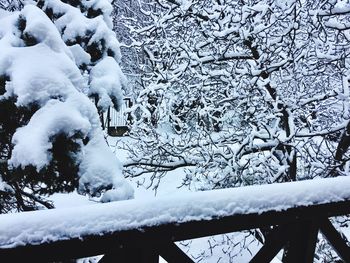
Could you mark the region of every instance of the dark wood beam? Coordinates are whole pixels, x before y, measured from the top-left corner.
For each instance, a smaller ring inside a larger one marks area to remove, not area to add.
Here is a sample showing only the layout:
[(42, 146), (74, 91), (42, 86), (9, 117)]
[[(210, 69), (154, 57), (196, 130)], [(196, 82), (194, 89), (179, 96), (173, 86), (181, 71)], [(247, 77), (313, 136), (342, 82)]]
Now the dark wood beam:
[(146, 244), (142, 247), (126, 248), (116, 248), (112, 251), (106, 254), (100, 259), (98, 263), (152, 263), (158, 263), (159, 261), (159, 255), (155, 250), (154, 248), (150, 247)]
[[(148, 226), (137, 228), (139, 229), (126, 230), (104, 233), (97, 235), (82, 236), (79, 238), (75, 238), (48, 243), (20, 246), (9, 248), (4, 247), (0, 248), (0, 262), (16, 262), (24, 258), (30, 258), (33, 262), (62, 260), (72, 258), (78, 258), (104, 254), (108, 253), (114, 249), (120, 247), (142, 247), (142, 244), (151, 244), (155, 247), (159, 247), (166, 243), (208, 236), (276, 225), (284, 225), (296, 222), (300, 220), (313, 220), (316, 218), (326, 218), (341, 215), (350, 214), (350, 201), (344, 201), (325, 204), (295, 207), (282, 211), (269, 211), (261, 213), (239, 214), (228, 216), (212, 218), (210, 220), (179, 222), (148, 227)], [(328, 236), (333, 237), (329, 232), (324, 225), (323, 230)]]
[(278, 253), (285, 245), (287, 241), (289, 235), (288, 226), (277, 226), (272, 230), (268, 233), (265, 233), (265, 241), (263, 246), (253, 258), (250, 262), (251, 263), (268, 263), (272, 261), (273, 259)]
[(314, 263), (314, 256), (317, 240), (317, 236), (319, 229), (319, 224), (315, 221), (300, 221), (294, 224), (289, 226), (289, 234), (288, 241), (285, 248), (282, 263), (294, 263), (296, 262), (301, 263)]
[(169, 242), (171, 243), (165, 244), (159, 247), (159, 252), (162, 257), (163, 258), (169, 263), (194, 263), (194, 261), (185, 253), (175, 244), (173, 242)]
[(326, 238), (337, 253), (340, 258), (346, 262), (350, 262), (350, 248), (340, 234), (335, 228), (329, 220), (330, 219), (325, 219), (321, 221), (320, 228), (321, 232), (325, 238)]

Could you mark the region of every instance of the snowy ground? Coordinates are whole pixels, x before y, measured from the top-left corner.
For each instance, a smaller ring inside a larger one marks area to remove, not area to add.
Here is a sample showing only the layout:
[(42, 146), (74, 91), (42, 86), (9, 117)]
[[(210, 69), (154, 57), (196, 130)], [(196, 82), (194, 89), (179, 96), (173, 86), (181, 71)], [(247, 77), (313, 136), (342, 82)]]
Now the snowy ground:
[[(246, 233), (232, 233), (234, 234), (221, 235), (213, 237), (203, 238), (188, 241), (184, 241), (178, 245), (196, 261), (202, 258), (206, 259), (199, 262), (217, 263), (218, 262), (227, 262), (228, 258), (223, 252), (229, 253), (236, 256), (234, 262), (241, 263), (248, 262), (261, 246), (262, 245)], [(148, 181), (147, 176), (131, 180), (135, 190), (135, 199), (143, 200), (160, 197), (180, 195), (189, 191), (188, 189), (181, 187), (182, 179), (185, 176), (183, 170), (175, 170), (177, 171), (170, 172), (163, 178), (156, 194), (151, 188), (147, 189), (147, 187), (143, 185), (138, 185), (136, 181), (143, 180)], [(96, 204), (96, 201), (75, 193), (69, 194), (55, 194), (51, 197), (53, 200), (57, 209), (71, 207), (76, 207), (89, 204)], [(122, 142), (127, 142), (130, 138), (109, 137), (109, 142), (110, 146), (117, 156), (120, 161), (123, 162), (127, 160), (127, 153), (119, 148)], [(249, 243), (250, 250), (243, 249), (242, 246)], [(279, 259), (275, 259), (272, 263), (279, 263)], [(160, 259), (160, 263), (167, 262), (162, 259)], [(212, 245), (216, 243), (220, 243), (220, 246)], [(79, 262), (89, 262), (86, 260), (82, 260)], [(281, 253), (277, 256), (280, 257)]]

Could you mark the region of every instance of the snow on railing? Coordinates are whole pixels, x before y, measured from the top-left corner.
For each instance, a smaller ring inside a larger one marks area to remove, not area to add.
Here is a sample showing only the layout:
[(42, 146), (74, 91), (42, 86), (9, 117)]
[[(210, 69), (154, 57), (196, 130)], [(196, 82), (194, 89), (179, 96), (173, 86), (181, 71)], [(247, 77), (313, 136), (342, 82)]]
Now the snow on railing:
[[(287, 223), (294, 224), (301, 219), (308, 222), (314, 222), (315, 217), (319, 218), (324, 226), (328, 217), (350, 213), (350, 177), (339, 177), (335, 178), (266, 185), (252, 186), (230, 189), (216, 190), (184, 194), (159, 198), (152, 198), (144, 200), (132, 200), (70, 208), (0, 215), (0, 261), (3, 262), (2, 258), (15, 256), (19, 251), (23, 257), (29, 251), (44, 245), (48, 250), (58, 244), (69, 244), (72, 249), (76, 244), (76, 250), (67, 254), (72, 257), (107, 253), (111, 248), (110, 242), (116, 248), (149, 240), (161, 246), (162, 241), (171, 242), (187, 239), (266, 226), (278, 225), (282, 226)], [(84, 248), (83, 243), (93, 242), (96, 251), (90, 250), (84, 254), (76, 252)], [(276, 229), (286, 236), (291, 235), (287, 230)], [(51, 251), (53, 253), (61, 251), (59, 257), (63, 257), (61, 249)], [(317, 232), (323, 226), (317, 225)]]

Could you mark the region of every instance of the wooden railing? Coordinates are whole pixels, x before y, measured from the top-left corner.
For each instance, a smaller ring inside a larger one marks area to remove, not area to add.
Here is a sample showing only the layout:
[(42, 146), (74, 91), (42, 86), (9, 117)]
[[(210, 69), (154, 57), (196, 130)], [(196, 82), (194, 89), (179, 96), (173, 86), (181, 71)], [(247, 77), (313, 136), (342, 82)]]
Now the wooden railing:
[[(109, 217), (101, 213), (101, 222), (94, 218), (99, 224), (104, 225), (104, 220), (108, 217), (103, 231), (98, 233), (90, 233), (74, 234), (70, 237), (70, 229), (60, 238), (41, 237), (34, 240), (30, 236), (40, 235), (35, 230), (35, 224), (40, 224), (40, 219), (48, 225), (37, 231), (45, 233), (50, 230), (50, 224), (66, 224), (78, 216), (79, 211), (74, 214), (72, 210), (58, 210), (56, 220), (54, 210), (47, 219), (44, 211), (25, 213), (21, 215), (0, 215), (0, 238), (3, 233), (6, 237), (0, 245), (0, 262), (22, 262), (26, 260), (30, 262), (47, 262), (58, 261), (104, 254), (100, 262), (124, 262), (153, 263), (158, 262), (159, 254), (169, 263), (194, 262), (191, 258), (176, 246), (174, 242), (225, 233), (260, 228), (264, 235), (264, 241), (262, 247), (250, 261), (259, 263), (270, 262), (280, 250), (284, 248), (283, 263), (302, 263), (313, 262), (318, 233), (321, 232), (344, 262), (350, 262), (350, 249), (345, 240), (328, 219), (332, 217), (350, 214), (350, 181), (347, 177), (343, 179), (328, 179), (312, 182), (290, 183), (282, 184), (279, 193), (271, 192), (277, 187), (265, 186), (219, 191), (211, 191), (211, 193), (195, 193), (175, 200), (168, 205), (170, 198), (165, 200), (155, 199), (138, 204), (137, 200), (112, 203), (103, 210), (109, 210)], [(150, 218), (143, 218), (141, 223), (134, 223), (142, 217), (128, 215), (129, 227), (111, 226), (116, 225), (110, 221), (110, 209), (116, 212), (115, 220), (123, 221), (126, 217), (122, 213), (144, 208), (146, 212), (150, 210), (150, 214), (144, 213)], [(178, 210), (185, 205), (187, 210), (191, 201), (203, 206), (203, 211), (191, 213), (187, 216)], [(287, 198), (294, 190), (297, 197), (295, 204), (284, 205), (283, 193), (286, 189)], [(269, 205), (263, 206), (254, 203), (263, 198), (277, 198)], [(213, 208), (209, 213), (202, 213), (207, 209), (199, 201), (204, 198), (212, 198), (213, 200), (205, 200), (207, 206), (213, 202)], [(310, 197), (310, 191), (317, 189), (318, 182), (322, 182), (319, 191), (325, 195)], [(33, 228), (25, 231), (26, 220), (31, 221), (31, 218), (37, 218)], [(246, 208), (234, 209), (241, 204), (243, 208), (248, 203), (253, 204), (252, 209)], [(93, 214), (96, 206), (88, 206), (86, 212)], [(173, 219), (159, 220), (151, 220), (157, 217), (165, 217), (166, 214)], [(12, 234), (11, 229), (17, 226), (24, 229)], [(305, 200), (300, 200), (300, 195), (305, 190)], [(228, 198), (217, 198), (223, 192)], [(220, 200), (228, 204), (214, 204)], [(58, 216), (67, 215), (63, 219)], [(160, 206), (157, 213), (157, 203)], [(95, 212), (100, 214), (102, 209)], [(58, 234), (53, 232), (49, 235)]]

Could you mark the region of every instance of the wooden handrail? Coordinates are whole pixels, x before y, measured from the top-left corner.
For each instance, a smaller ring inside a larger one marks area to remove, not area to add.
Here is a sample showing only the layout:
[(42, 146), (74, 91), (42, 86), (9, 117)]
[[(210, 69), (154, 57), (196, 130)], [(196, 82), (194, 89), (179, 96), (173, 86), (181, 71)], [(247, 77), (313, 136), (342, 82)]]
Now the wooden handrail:
[[(159, 254), (169, 262), (193, 262), (173, 242), (178, 241), (225, 233), (257, 228), (271, 227), (272, 231), (266, 238), (264, 246), (253, 258), (251, 262), (268, 262), (284, 247), (286, 252), (282, 262), (312, 262), (318, 231), (322, 232), (345, 262), (349, 262), (350, 256), (350, 251), (346, 243), (336, 231), (328, 219), (329, 217), (350, 214), (350, 178), (345, 177), (307, 182), (288, 183), (275, 186), (268, 185), (256, 187), (247, 187), (243, 189), (233, 189), (190, 194), (184, 197), (156, 199), (139, 202), (135, 200), (103, 205), (103, 209), (99, 209), (100, 205), (86, 207), (87, 213), (99, 212), (109, 209), (119, 209), (115, 214), (115, 220), (125, 219), (121, 213), (139, 209), (153, 210), (142, 223), (123, 227), (117, 224), (115, 229), (107, 229), (112, 223), (104, 219), (104, 214), (100, 213), (101, 219), (100, 224), (106, 223), (106, 228), (103, 232), (88, 233), (84, 232), (77, 236), (64, 234), (61, 238), (50, 239), (44, 236), (40, 239), (30, 239), (31, 235), (35, 235), (35, 227), (27, 233), (15, 233), (13, 239), (6, 242), (0, 243), (0, 262), (16, 262), (21, 259), (28, 258), (34, 262), (47, 262), (105, 254), (101, 262), (111, 262), (116, 259), (120, 262), (145, 262), (150, 263), (157, 262)], [(14, 215), (0, 215), (0, 241), (3, 233), (12, 239), (10, 231), (4, 227), (12, 228), (19, 227), (28, 218), (30, 222), (32, 217), (45, 219), (45, 213), (51, 213), (46, 219), (53, 224), (73, 220), (73, 216), (78, 216), (79, 212), (62, 219), (58, 218), (54, 220), (52, 216), (71, 212), (75, 210), (33, 212)], [(213, 199), (202, 203), (213, 206), (219, 200), (228, 203), (218, 204), (208, 212), (205, 208), (197, 213), (189, 211), (187, 215), (182, 211), (177, 214), (177, 210), (184, 206), (187, 210), (189, 203), (178, 203), (182, 201), (200, 202), (204, 197)], [(293, 190), (298, 198), (286, 206), (283, 198), (283, 192), (287, 197)], [(156, 216), (157, 208), (151, 207), (159, 204), (160, 217), (169, 215), (169, 220), (151, 220)], [(259, 198), (280, 198), (262, 207), (263, 203), (257, 204)], [(129, 221), (123, 221), (127, 223), (137, 220), (137, 216), (129, 215)], [(239, 206), (238, 200), (243, 203), (241, 209), (235, 209), (234, 205)], [(37, 230), (50, 234), (47, 228)], [(58, 229), (52, 224), (52, 232)], [(252, 207), (242, 208), (251, 203)], [(198, 217), (199, 213), (203, 213), (203, 217)], [(166, 203), (176, 200), (167, 206)], [(305, 190), (304, 197), (300, 194)], [(249, 194), (253, 195), (240, 199)], [(225, 198), (216, 195), (225, 195)], [(316, 195), (322, 193), (320, 197)], [(318, 183), (319, 187), (314, 185)]]

